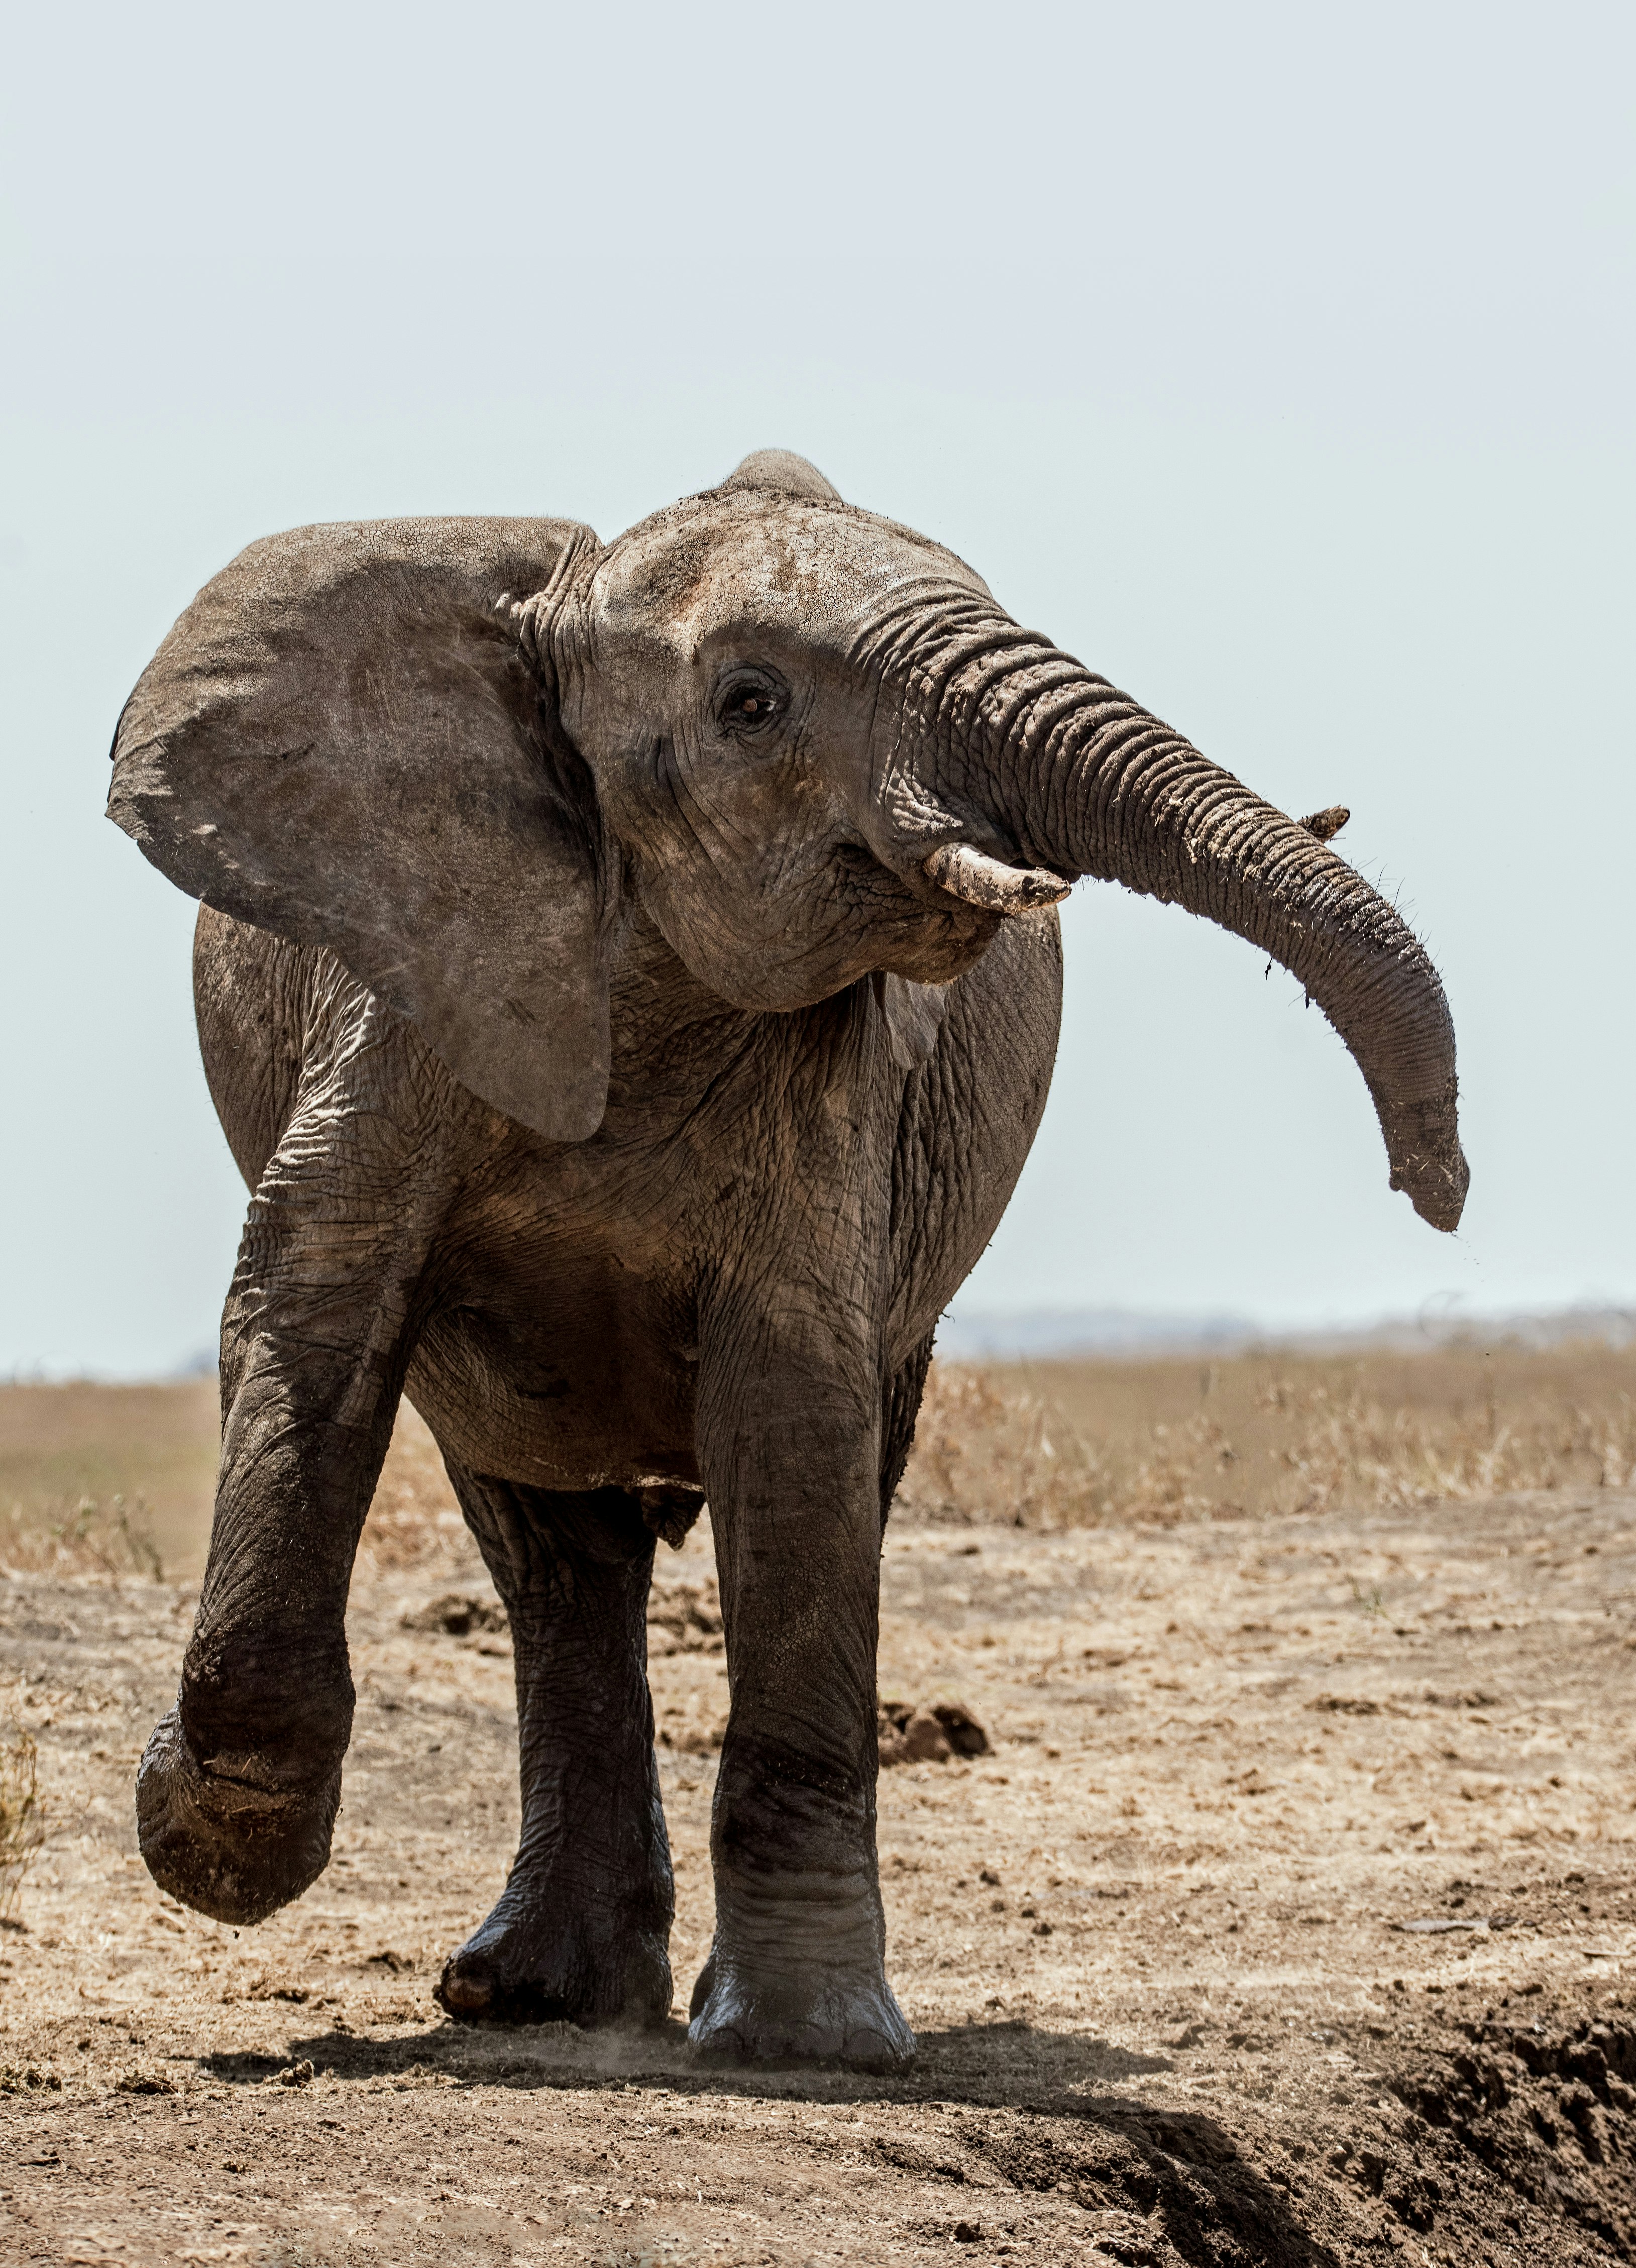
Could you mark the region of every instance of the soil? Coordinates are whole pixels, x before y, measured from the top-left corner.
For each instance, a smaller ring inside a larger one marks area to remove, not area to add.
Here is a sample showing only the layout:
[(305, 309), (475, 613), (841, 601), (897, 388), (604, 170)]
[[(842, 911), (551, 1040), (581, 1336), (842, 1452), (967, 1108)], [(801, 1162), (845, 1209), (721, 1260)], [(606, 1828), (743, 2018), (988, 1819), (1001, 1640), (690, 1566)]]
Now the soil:
[(135, 1855), (130, 1780), (146, 1733), (173, 1692), (192, 1594), (154, 1580), (21, 1576), (0, 1583), (0, 1705), (38, 1738), (52, 1834), (0, 1939), (0, 2258), (7, 2262), (1037, 2264), (1587, 2263), (1632, 2258), (1636, 2244), (1636, 1905), (1630, 1878), (1636, 1496), (1604, 1490), (1354, 1515), (1032, 1534), (1006, 1529), (893, 1528), (887, 1547), (881, 1691), (906, 1707), (960, 1709), (986, 1729), (991, 1752), (883, 1771), (881, 1837), (893, 1978), (921, 2044), (903, 2081), (792, 2069), (726, 2075), (690, 2063), (680, 2014), (709, 1939), (708, 1810), (726, 1693), (706, 1527), (662, 1567), (652, 1632), (661, 1774), (677, 1865), (676, 2012), (654, 2035), (454, 2026), (430, 1999), (441, 1961), (499, 1892), (516, 1828), (515, 1727), (505, 1629), (467, 1572), (360, 1575), (350, 1616), (359, 1710), (332, 1867), (304, 1900), (260, 1929), (235, 1933), (162, 1898)]

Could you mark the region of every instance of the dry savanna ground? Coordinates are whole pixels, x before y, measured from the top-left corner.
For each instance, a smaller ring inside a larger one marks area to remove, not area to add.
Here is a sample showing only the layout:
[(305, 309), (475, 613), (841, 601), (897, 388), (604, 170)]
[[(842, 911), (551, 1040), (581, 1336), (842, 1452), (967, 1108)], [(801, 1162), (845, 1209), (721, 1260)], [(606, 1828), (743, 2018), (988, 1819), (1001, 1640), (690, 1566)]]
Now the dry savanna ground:
[[(1636, 2250), (1636, 1796), (1628, 1705), (1636, 1683), (1636, 1510), (1629, 1355), (1464, 1350), (1413, 1359), (1052, 1366), (940, 1378), (884, 1556), (883, 1699), (962, 1708), (986, 1727), (990, 1750), (884, 1771), (881, 1835), (893, 1977), (922, 2043), (909, 2079), (699, 2071), (686, 2052), (680, 2009), (709, 1940), (708, 1815), (726, 1690), (707, 1526), (660, 1567), (650, 1628), (662, 1781), (677, 1865), (676, 2015), (656, 2035), (451, 2025), (429, 1998), (442, 1958), (497, 1894), (515, 1836), (514, 1720), (506, 1633), (418, 1423), (405, 1418), (372, 1517), (351, 1608), (358, 1714), (332, 1868), (299, 1904), (254, 1932), (217, 1926), (161, 1897), (136, 1857), (129, 1787), (144, 1738), (173, 1692), (196, 1580), (209, 1443), (209, 1389), (9, 1388), (0, 1400), (0, 1738), (8, 1735), (0, 1839), (45, 1837), (0, 1894), (0, 2261), (315, 2263), (1100, 2263), (1606, 2262)], [(32, 1751), (41, 1808), (25, 1816)]]

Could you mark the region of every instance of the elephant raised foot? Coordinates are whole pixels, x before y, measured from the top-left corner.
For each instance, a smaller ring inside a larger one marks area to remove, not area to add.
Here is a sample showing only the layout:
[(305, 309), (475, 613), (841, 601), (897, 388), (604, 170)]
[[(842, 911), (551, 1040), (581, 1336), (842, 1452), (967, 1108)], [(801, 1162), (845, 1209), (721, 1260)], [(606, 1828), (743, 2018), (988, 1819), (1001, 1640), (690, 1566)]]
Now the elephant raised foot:
[(192, 1749), (176, 1710), (159, 1721), (148, 1742), (139, 1771), (136, 1800), (139, 1845), (150, 1873), (160, 1888), (200, 1912), (239, 1927), (260, 1922), (305, 1891), (327, 1867), (341, 1790), (340, 1763), (314, 1790), (274, 1785), (266, 1774), (238, 1773), (203, 1765)]

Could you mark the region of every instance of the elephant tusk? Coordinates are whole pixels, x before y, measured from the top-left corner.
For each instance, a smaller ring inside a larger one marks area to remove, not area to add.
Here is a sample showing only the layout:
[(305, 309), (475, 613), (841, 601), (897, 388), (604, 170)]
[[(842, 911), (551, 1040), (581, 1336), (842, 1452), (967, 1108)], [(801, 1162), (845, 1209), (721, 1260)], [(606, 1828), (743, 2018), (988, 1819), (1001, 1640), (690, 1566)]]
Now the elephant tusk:
[(922, 870), (934, 884), (970, 905), (1012, 917), (1060, 902), (1069, 895), (1072, 883), (1042, 869), (1013, 867), (968, 845), (958, 842), (942, 844), (925, 858)]

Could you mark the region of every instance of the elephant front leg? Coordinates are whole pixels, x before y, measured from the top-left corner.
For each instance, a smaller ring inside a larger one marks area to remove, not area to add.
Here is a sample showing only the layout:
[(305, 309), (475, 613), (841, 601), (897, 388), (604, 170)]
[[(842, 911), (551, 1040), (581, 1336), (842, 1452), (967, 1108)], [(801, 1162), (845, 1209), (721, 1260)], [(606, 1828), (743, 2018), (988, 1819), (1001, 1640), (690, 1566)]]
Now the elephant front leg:
[(286, 1329), (255, 1332), (246, 1344), (230, 1327), (225, 1337), (224, 1447), (209, 1564), (175, 1706), (156, 1728), (142, 1761), (136, 1793), (140, 1849), (156, 1882), (194, 1909), (237, 1926), (259, 1921), (306, 1889), (327, 1865), (354, 1706), (343, 1619), (352, 1558), (389, 1438), (398, 1395), (397, 1367), (319, 1353)]
[(672, 1875), (653, 1749), (653, 1719), (646, 1677), (645, 1609), (655, 1544), (637, 1497), (613, 1487), (575, 1496), (474, 1476), (450, 1466), (451, 1478), (509, 1613), (516, 1661), (522, 1819), (519, 1852), (503, 1894), (483, 1926), (449, 1958), (437, 1992), (441, 2005), (456, 2018), (535, 2022), (661, 2022), (669, 2013), (673, 1988), (667, 1946), (674, 1907)]
[(360, 1432), (305, 1407), (317, 1395), (307, 1369), (289, 1351), (266, 1346), (232, 1394), (209, 1572), (174, 1708), (154, 1728), (137, 1774), (136, 1808), (141, 1854), (158, 1885), (194, 1909), (235, 1926), (258, 1922), (306, 1890), (328, 1864), (354, 1705), (343, 1619), (352, 1553), (380, 1464), (392, 1414)]
[(334, 1049), (310, 1069), (296, 1110), (253, 1200), (222, 1324), (223, 1447), (208, 1565), (175, 1708), (155, 1728), (138, 1771), (136, 1806), (140, 1850), (156, 1882), (192, 1908), (237, 1926), (258, 1921), (301, 1893), (327, 1865), (354, 1705), (343, 1622), (352, 1559), (388, 1441), (415, 1329), (418, 1287), (445, 1188), (435, 1117), (436, 1081), (409, 1077), (413, 1041), (369, 996), (353, 993)]
[(902, 2069), (912, 2058), (915, 2041), (888, 1982), (876, 1851), (876, 1671), (881, 1532), (881, 1386), (870, 1366), (818, 1359), (746, 1368), (739, 1348), (701, 1380), (700, 1442), (717, 1542), (733, 1700), (712, 1812), (717, 1922), (711, 1954), (695, 1991), (689, 2038), (704, 2054), (740, 2061), (827, 2060), (867, 2070)]

